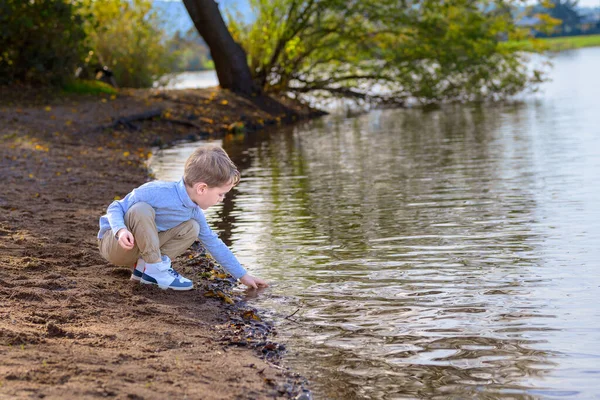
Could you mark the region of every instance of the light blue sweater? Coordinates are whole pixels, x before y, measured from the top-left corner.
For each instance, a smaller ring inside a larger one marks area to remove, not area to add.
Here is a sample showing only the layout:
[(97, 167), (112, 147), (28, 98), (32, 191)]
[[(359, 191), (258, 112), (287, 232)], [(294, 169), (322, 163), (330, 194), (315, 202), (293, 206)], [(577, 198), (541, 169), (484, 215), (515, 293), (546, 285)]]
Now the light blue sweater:
[(185, 184), (182, 179), (177, 182), (151, 181), (135, 189), (121, 200), (115, 201), (108, 206), (107, 213), (100, 218), (100, 229), (97, 237), (101, 239), (106, 231), (111, 230), (115, 233), (126, 226), (123, 217), (131, 206), (139, 202), (145, 202), (155, 209), (155, 221), (159, 232), (165, 231), (191, 219), (198, 222), (200, 229), (198, 237), (204, 246), (216, 260), (220, 264), (235, 278), (238, 279), (245, 275), (246, 271), (229, 249), (208, 226), (203, 212), (198, 205), (191, 200), (185, 188)]

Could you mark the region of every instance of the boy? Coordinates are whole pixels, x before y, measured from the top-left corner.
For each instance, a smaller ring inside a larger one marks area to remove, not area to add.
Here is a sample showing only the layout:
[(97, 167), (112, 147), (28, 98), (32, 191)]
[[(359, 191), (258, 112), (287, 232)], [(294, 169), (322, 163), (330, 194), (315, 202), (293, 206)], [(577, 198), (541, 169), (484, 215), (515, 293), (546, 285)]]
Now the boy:
[(196, 149), (186, 162), (183, 177), (179, 182), (154, 181), (145, 184), (134, 190), (121, 200), (115, 201), (108, 206), (107, 213), (100, 218), (100, 230), (98, 234), (100, 254), (108, 261), (114, 264), (134, 267), (131, 279), (138, 280), (144, 284), (154, 284), (162, 289), (189, 290), (193, 289), (193, 282), (177, 273), (171, 266), (171, 260), (181, 254), (198, 238), (215, 259), (234, 277), (248, 287), (255, 288), (269, 286), (262, 279), (249, 275), (227, 247), (208, 226), (203, 211), (222, 201), (224, 197), (240, 180), (240, 175), (236, 167), (222, 148), (215, 146), (204, 146)]

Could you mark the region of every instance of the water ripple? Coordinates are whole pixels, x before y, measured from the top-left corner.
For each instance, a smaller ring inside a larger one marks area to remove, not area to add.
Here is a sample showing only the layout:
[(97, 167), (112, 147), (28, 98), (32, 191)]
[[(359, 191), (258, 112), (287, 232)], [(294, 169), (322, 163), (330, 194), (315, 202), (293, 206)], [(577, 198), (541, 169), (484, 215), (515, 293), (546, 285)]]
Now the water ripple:
[[(557, 76), (545, 98), (520, 105), (472, 108), (460, 106), (427, 113), (412, 110), (378, 111), (353, 119), (328, 118), (228, 145), (227, 150), (242, 168), (243, 180), (223, 206), (207, 214), (245, 265), (272, 282), (272, 289), (255, 301), (279, 323), (280, 339), (291, 342), (288, 363), (311, 379), (317, 398), (345, 399), (458, 398), (599, 398), (600, 348), (600, 210), (600, 135), (600, 113), (591, 113), (588, 104), (597, 103), (597, 92), (586, 82), (567, 106), (558, 100), (573, 87), (563, 79), (587, 70), (586, 81), (599, 83), (600, 48), (573, 53), (578, 63), (567, 57), (557, 63)], [(295, 312), (293, 321), (283, 318)]]

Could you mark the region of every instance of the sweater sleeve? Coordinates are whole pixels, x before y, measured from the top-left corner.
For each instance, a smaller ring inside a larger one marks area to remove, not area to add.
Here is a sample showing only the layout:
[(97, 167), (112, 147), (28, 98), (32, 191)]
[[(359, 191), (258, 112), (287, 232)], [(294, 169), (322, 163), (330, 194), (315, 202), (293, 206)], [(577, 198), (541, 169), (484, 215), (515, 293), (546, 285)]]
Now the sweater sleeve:
[(126, 228), (124, 217), (126, 213), (131, 206), (136, 203), (136, 189), (123, 198), (124, 199), (114, 201), (108, 206), (106, 215), (110, 225), (113, 234), (115, 234), (121, 229)]
[(210, 229), (202, 212), (199, 212), (194, 219), (200, 224), (200, 229), (198, 237), (204, 246), (221, 266), (222, 265), (224, 269), (236, 279), (243, 277), (247, 272), (243, 266), (239, 262), (235, 256), (231, 251), (215, 233)]

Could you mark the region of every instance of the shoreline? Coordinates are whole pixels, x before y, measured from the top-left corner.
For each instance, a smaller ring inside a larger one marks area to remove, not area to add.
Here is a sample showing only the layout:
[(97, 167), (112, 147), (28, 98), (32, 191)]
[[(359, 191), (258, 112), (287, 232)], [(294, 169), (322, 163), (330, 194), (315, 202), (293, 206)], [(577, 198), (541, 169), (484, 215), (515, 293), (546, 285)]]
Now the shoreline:
[(0, 396), (58, 398), (105, 397), (139, 399), (180, 398), (228, 399), (233, 398), (290, 398), (302, 392), (304, 379), (273, 363), (284, 349), (270, 340), (270, 327), (228, 291), (232, 285), (207, 258), (191, 250), (174, 263), (184, 274), (193, 275), (196, 289), (187, 293), (166, 292), (133, 284), (128, 279), (130, 270), (105, 263), (98, 253), (96, 238), (98, 219), (110, 202), (150, 179), (146, 161), (153, 146), (163, 147), (176, 141), (234, 136), (323, 114), (289, 100), (269, 98), (247, 99), (217, 88), (186, 90), (129, 90), (114, 96), (58, 95), (25, 88), (0, 88), (0, 173), (4, 187), (0, 199), (0, 262), (3, 272), (0, 283)]

